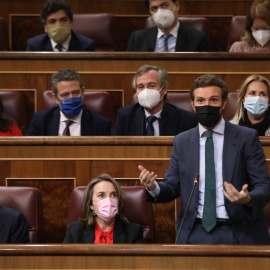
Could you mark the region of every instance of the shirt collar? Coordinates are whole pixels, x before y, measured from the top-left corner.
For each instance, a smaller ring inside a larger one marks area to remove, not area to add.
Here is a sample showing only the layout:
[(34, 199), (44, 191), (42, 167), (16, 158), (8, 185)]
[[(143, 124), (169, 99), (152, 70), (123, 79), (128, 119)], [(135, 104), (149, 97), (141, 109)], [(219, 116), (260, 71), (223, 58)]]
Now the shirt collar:
[[(155, 114), (153, 115), (156, 116), (157, 118), (161, 118), (161, 114), (162, 110), (161, 110)], [(149, 114), (144, 108), (146, 118), (152, 114)]]
[[(214, 127), (212, 131), (215, 133), (219, 134), (224, 135), (225, 127), (225, 121), (222, 117), (222, 120)], [(206, 130), (200, 123), (199, 126), (199, 131), (200, 137), (203, 137), (203, 135)]]
[(75, 122), (76, 123), (80, 124), (80, 122), (82, 114), (82, 109), (78, 115), (71, 119), (67, 118), (60, 109), (60, 122), (65, 122), (67, 120), (71, 120)]
[[(180, 26), (179, 20), (176, 25), (169, 33), (176, 38), (177, 38), (178, 30)], [(159, 39), (164, 33), (165, 32), (162, 32), (158, 27), (158, 34), (157, 38)]]
[[(68, 51), (69, 45), (71, 38), (71, 34), (66, 41), (61, 44), (63, 48), (61, 49), (64, 51)], [(50, 39), (53, 50), (54, 52), (55, 48), (54, 50), (55, 46), (59, 43), (57, 43), (52, 39)]]

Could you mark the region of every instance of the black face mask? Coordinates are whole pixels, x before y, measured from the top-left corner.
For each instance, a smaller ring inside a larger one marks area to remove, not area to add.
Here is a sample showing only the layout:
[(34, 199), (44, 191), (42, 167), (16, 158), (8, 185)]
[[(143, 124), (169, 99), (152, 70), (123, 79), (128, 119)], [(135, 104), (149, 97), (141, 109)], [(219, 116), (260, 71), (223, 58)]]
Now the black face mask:
[(195, 111), (196, 117), (197, 119), (200, 124), (207, 127), (211, 127), (217, 124), (221, 117), (222, 112), (221, 114), (220, 111), (221, 107), (211, 106), (208, 105), (204, 106), (196, 106), (196, 113)]

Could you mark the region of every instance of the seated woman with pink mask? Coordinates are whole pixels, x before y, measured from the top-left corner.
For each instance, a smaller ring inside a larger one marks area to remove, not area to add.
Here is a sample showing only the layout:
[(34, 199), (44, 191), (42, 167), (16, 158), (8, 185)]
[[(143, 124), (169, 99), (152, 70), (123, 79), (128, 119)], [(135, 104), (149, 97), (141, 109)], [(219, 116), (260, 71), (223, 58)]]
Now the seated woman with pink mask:
[(105, 243), (103, 244), (124, 243), (144, 243), (142, 227), (140, 225), (128, 222), (126, 218), (121, 214), (123, 202), (122, 191), (117, 181), (107, 174), (102, 174), (91, 180), (85, 190), (84, 197), (84, 209), (86, 217), (80, 221), (73, 222), (68, 225), (68, 230), (63, 243), (93, 243), (98, 244)]

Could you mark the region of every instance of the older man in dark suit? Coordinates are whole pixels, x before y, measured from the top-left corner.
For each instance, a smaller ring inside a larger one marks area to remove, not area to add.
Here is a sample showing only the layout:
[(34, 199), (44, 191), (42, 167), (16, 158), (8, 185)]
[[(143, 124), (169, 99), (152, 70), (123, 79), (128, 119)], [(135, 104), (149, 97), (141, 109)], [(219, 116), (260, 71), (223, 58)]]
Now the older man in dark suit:
[(173, 105), (164, 101), (168, 90), (168, 73), (163, 69), (156, 66), (144, 65), (139, 68), (133, 79), (132, 85), (136, 92), (139, 102), (119, 109), (115, 123), (114, 129), (111, 135), (130, 136), (141, 136), (145, 135), (152, 136), (173, 136), (179, 133), (187, 130), (197, 125), (197, 122), (193, 113), (180, 109)]
[(179, 1), (175, 0), (146, 0), (146, 5), (153, 19), (157, 26), (146, 29), (139, 30), (132, 33), (128, 42), (128, 51), (141, 51), (164, 52), (204, 52), (212, 50), (207, 34), (179, 23), (178, 18), (178, 13), (180, 6)]

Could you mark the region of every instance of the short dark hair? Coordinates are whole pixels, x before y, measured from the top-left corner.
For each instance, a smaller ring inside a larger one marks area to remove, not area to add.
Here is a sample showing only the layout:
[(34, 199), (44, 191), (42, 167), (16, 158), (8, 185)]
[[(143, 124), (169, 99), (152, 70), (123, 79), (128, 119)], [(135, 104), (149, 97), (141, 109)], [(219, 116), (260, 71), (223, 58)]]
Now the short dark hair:
[(41, 10), (40, 15), (40, 19), (42, 24), (45, 25), (48, 17), (53, 13), (58, 12), (56, 11), (62, 10), (66, 13), (72, 23), (73, 19), (73, 14), (71, 9), (68, 3), (64, 0), (48, 0), (44, 5)]
[[(148, 10), (150, 9), (150, 0), (145, 0), (145, 4)], [(170, 0), (174, 3), (175, 3), (180, 0)]]
[(58, 92), (57, 85), (58, 82), (65, 81), (78, 81), (80, 86), (80, 88), (81, 90), (83, 86), (82, 84), (82, 80), (80, 74), (73, 70), (69, 69), (64, 69), (57, 72), (58, 73), (53, 74), (51, 81), (51, 86), (54, 93), (57, 97)]
[(211, 86), (216, 86), (220, 88), (222, 93), (222, 100), (226, 100), (228, 96), (228, 88), (226, 82), (221, 79), (218, 76), (210, 74), (206, 74), (199, 77), (194, 81), (192, 86), (190, 90), (190, 99), (194, 101), (194, 90), (198, 88), (201, 88)]

